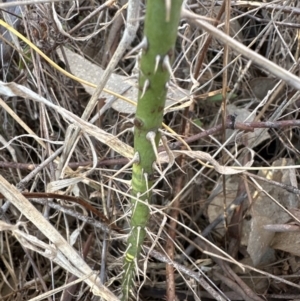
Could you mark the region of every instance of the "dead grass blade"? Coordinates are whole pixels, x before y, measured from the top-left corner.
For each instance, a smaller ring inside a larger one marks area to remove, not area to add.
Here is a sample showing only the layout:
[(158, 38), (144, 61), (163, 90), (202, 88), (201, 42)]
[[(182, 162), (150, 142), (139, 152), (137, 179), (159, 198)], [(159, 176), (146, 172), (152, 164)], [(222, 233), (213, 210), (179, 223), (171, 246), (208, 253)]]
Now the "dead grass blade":
[(62, 265), (65, 269), (79, 278), (83, 278), (87, 277), (84, 281), (90, 286), (95, 294), (102, 297), (106, 300), (112, 301), (116, 301), (119, 299), (104, 286), (101, 283), (95, 274), (79, 255), (67, 242), (61, 235), (42, 215), (15, 187), (10, 184), (0, 175), (0, 191), (9, 202), (10, 202), (48, 238), (53, 245), (51, 247), (55, 249), (57, 253), (56, 254), (52, 252), (53, 257), (51, 259)]

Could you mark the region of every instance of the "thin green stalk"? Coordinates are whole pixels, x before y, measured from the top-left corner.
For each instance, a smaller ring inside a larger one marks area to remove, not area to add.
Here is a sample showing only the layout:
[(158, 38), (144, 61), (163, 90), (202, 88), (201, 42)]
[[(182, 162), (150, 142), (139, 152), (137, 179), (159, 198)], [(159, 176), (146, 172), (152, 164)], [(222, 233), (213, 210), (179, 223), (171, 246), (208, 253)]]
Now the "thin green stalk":
[(124, 265), (124, 271), (122, 287), (123, 295), (122, 301), (129, 300), (135, 274), (137, 261), (141, 250), (141, 246), (146, 236), (146, 227), (149, 215), (149, 208), (147, 204), (151, 203), (153, 179), (154, 177), (153, 165), (156, 161), (156, 150), (160, 138), (159, 129), (161, 127), (167, 91), (167, 87), (170, 76), (171, 68), (171, 64), (174, 54), (174, 50), (180, 16), (180, 11), (183, 0), (147, 0), (144, 36), (144, 41), (142, 44), (143, 51), (140, 62), (139, 90), (137, 110), (134, 122), (134, 145), (135, 153), (138, 154), (139, 161), (133, 165), (132, 186), (132, 197), (131, 201), (132, 209), (132, 213), (130, 225), (131, 231), (128, 239)]

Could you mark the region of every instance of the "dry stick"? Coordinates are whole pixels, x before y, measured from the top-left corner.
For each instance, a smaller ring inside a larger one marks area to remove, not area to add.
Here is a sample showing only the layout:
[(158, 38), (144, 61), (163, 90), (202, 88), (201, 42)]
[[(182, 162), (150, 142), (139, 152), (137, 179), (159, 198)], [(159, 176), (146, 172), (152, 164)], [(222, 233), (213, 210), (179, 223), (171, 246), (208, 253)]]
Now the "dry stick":
[[(178, 159), (178, 164), (180, 167), (180, 171), (178, 176), (175, 181), (175, 188), (174, 190), (175, 200), (172, 201), (172, 209), (170, 215), (172, 218), (169, 223), (169, 229), (168, 234), (165, 245), (165, 249), (168, 257), (173, 261), (174, 259), (174, 255), (175, 251), (174, 242), (176, 238), (176, 229), (179, 212), (181, 197), (180, 192), (183, 186), (184, 178), (182, 170), (185, 164), (185, 156), (181, 155)], [(175, 287), (175, 280), (174, 269), (172, 265), (168, 264), (166, 266), (166, 300), (171, 301), (176, 300)], [(181, 132), (184, 133), (182, 137), (188, 137), (190, 130), (190, 122), (187, 123), (185, 117), (182, 120)], [(187, 118), (188, 112), (192, 110), (194, 102), (192, 102), (192, 108), (184, 111)]]
[(245, 294), (249, 296), (252, 299), (246, 299), (248, 300), (259, 301), (263, 301), (263, 299), (257, 296), (235, 273), (230, 267), (227, 262), (226, 262), (218, 256), (221, 255), (218, 250), (217, 252), (211, 245), (210, 245), (204, 241), (200, 241), (197, 237), (197, 242), (201, 248), (208, 252), (212, 255), (216, 256), (212, 256), (213, 260), (221, 267), (224, 272), (225, 273), (235, 281), (237, 282)]
[[(277, 121), (255, 122), (235, 122), (234, 119), (229, 118), (226, 123), (225, 126), (226, 129), (230, 129), (246, 131), (253, 131), (257, 128), (273, 128), (277, 129), (282, 127), (293, 126), (300, 126), (300, 120), (291, 120)], [(191, 143), (196, 141), (202, 138), (219, 133), (223, 128), (221, 123), (207, 130), (204, 130), (200, 133), (183, 140), (187, 143)], [(178, 141), (169, 144), (169, 148), (173, 150), (178, 148), (182, 145), (182, 141)], [(159, 151), (163, 151), (163, 149), (159, 147)]]
[(204, 29), (223, 42), (228, 44), (232, 49), (234, 51), (245, 56), (247, 58), (251, 60), (255, 63), (261, 67), (279, 78), (283, 80), (289, 85), (300, 91), (300, 78), (286, 70), (253, 51), (248, 48), (242, 44), (236, 41), (232, 38), (226, 35), (221, 31), (216, 28), (210, 24), (200, 19), (199, 16), (184, 9), (182, 11), (182, 17), (186, 18), (197, 25)]
[[(300, 24), (292, 23), (282, 22), (278, 21), (274, 21), (272, 17), (272, 23), (278, 27), (280, 26), (289, 27), (293, 28), (298, 29), (300, 28)], [(254, 20), (258, 23), (262, 23), (260, 24), (266, 23), (270, 23), (270, 19), (260, 18), (249, 14), (248, 16), (249, 18)], [(283, 12), (283, 9), (280, 11)]]
[[(80, 283), (77, 283), (73, 285), (64, 290), (62, 296), (61, 300), (64, 301), (72, 301), (74, 297), (76, 290), (79, 284)], [(85, 243), (83, 248), (82, 255), (83, 259), (86, 260), (86, 258), (91, 246), (93, 237), (93, 233), (90, 233)], [(70, 275), (72, 276), (69, 278), (67, 283), (70, 283), (78, 279), (78, 277), (74, 275)]]
[[(53, 202), (48, 202), (47, 199), (43, 199), (32, 199), (33, 202), (45, 205), (47, 203), (52, 208), (58, 210), (76, 218), (77, 219), (85, 222), (107, 233), (110, 232), (111, 236), (122, 240), (125, 242), (128, 236), (121, 236), (117, 232), (113, 231), (106, 226), (101, 223), (93, 218), (87, 216), (68, 208), (62, 206)], [(208, 282), (198, 273), (193, 271), (185, 266), (182, 265), (171, 260), (166, 256), (154, 250), (151, 250), (150, 255), (155, 258), (162, 262), (166, 263), (173, 266), (180, 271), (188, 276), (192, 277), (194, 279), (208, 292), (215, 298), (215, 300), (225, 301), (226, 299), (220, 296), (218, 292), (214, 290)], [(151, 249), (146, 246), (142, 247), (147, 251)]]
[[(229, 224), (228, 231), (228, 237), (230, 238), (228, 251), (230, 255), (234, 258), (237, 258), (238, 251), (240, 247), (240, 242), (242, 234), (242, 230), (243, 220), (242, 221), (243, 214), (243, 210), (245, 206), (245, 202), (242, 202), (240, 205), (236, 206), (236, 207), (233, 211), (233, 213)], [(246, 188), (246, 182), (245, 177), (240, 177), (237, 191), (236, 195), (237, 197), (246, 191), (248, 194), (248, 198), (251, 197)], [(243, 163), (245, 164), (250, 160), (251, 160), (250, 152), (248, 150), (246, 154), (243, 158)], [(248, 142), (248, 137), (247, 133), (244, 139), (245, 141), (245, 146), (247, 146)]]
[[(30, 173), (19, 182), (16, 186), (16, 187), (19, 191), (23, 191), (26, 187), (29, 181), (33, 178), (46, 166), (51, 162), (62, 152), (63, 148), (62, 147), (57, 150), (50, 156), (44, 161), (39, 165)], [(1, 210), (2, 210), (4, 214), (8, 209), (10, 205), (10, 203), (8, 200), (6, 203), (2, 205)]]
[[(245, 131), (252, 131), (256, 128), (271, 128), (278, 129), (283, 127), (292, 126), (300, 126), (300, 120), (271, 121), (263, 122), (236, 122), (232, 119), (228, 119), (225, 125), (226, 129), (233, 129)], [(207, 130), (204, 130), (200, 133), (187, 138), (183, 139), (186, 143), (191, 143), (196, 141), (202, 138), (219, 133), (223, 128), (221, 123)], [(5, 168), (15, 168), (27, 170), (32, 170), (38, 166), (38, 165), (30, 163), (24, 163), (6, 162), (0, 161), (0, 167)], [(126, 158), (115, 158), (109, 159), (102, 160), (97, 163), (97, 167), (108, 165), (123, 165), (127, 164), (129, 160)], [(83, 161), (79, 162), (71, 162), (67, 165), (73, 169), (84, 166), (88, 167), (93, 165), (93, 161)], [(178, 149), (183, 145), (183, 141), (177, 141), (169, 144), (169, 148), (173, 150)], [(163, 147), (158, 147), (158, 153), (164, 151)]]
[[(198, 280), (202, 279), (201, 280), (203, 279), (199, 274), (176, 262), (173, 262), (166, 256), (157, 251), (151, 249), (150, 254), (151, 256), (162, 262), (173, 264), (175, 268), (199, 282), (200, 286), (201, 284), (208, 292), (211, 287), (203, 286), (203, 283)], [(299, 289), (300, 287), (298, 284), (285, 280), (285, 279), (257, 269), (250, 266), (244, 264), (243, 267), (250, 270), (261, 274), (266, 276), (267, 277), (286, 284), (290, 286), (295, 287)], [(147, 252), (151, 248), (144, 246), (143, 247)], [(207, 284), (204, 281), (204, 285)]]
[[(151, 250), (150, 255), (160, 261), (166, 263), (171, 264), (177, 269), (183, 273), (191, 277), (197, 281), (202, 287), (218, 300), (219, 294), (211, 288), (210, 284), (208, 284), (200, 274), (182, 265), (177, 262), (172, 261), (165, 255), (155, 250)], [(126, 242), (126, 236), (120, 236), (117, 232), (113, 231), (106, 226), (92, 218), (79, 213), (55, 203), (49, 202), (49, 206), (54, 209), (61, 211), (89, 224), (103, 231), (111, 233), (112, 237), (120, 239)], [(277, 281), (281, 282), (293, 287), (299, 288), (299, 285), (281, 278), (277, 276), (261, 271), (250, 266), (244, 265), (244, 267), (251, 270), (259, 273)], [(32, 199), (35, 203), (44, 204), (48, 201), (45, 199)], [(151, 249), (147, 246), (143, 246), (144, 249), (148, 251)], [(296, 193), (300, 194), (300, 190)], [(243, 195), (246, 197), (246, 194)], [(243, 199), (240, 200), (243, 201)]]
[[(198, 79), (198, 77), (206, 54), (209, 46), (212, 40), (212, 35), (208, 35), (208, 36), (201, 50), (201, 53), (196, 62), (194, 70), (194, 77), (197, 81)], [(224, 1), (223, 0), (222, 5), (216, 18), (214, 22), (213, 21), (213, 26), (217, 26), (219, 24), (219, 20), (220, 20), (223, 14), (225, 9), (225, 5), (226, 1)]]
[[(112, 25), (106, 40), (105, 39), (105, 43), (101, 64), (102, 68), (105, 68), (110, 60), (115, 50), (116, 44), (117, 41), (117, 44), (120, 38), (121, 28), (123, 25), (123, 20), (126, 16), (126, 12), (125, 11), (124, 16), (121, 14), (117, 16)], [(123, 6), (127, 0), (121, 0), (119, 4)]]
[[(42, 160), (46, 157), (48, 157), (52, 152), (50, 143), (49, 134), (46, 115), (46, 108), (45, 104), (41, 103), (39, 105), (39, 113), (41, 137), (45, 139), (46, 139), (45, 146), (46, 144), (45, 152), (42, 152)], [(37, 53), (33, 53), (32, 49), (30, 49), (32, 56), (34, 64), (35, 72), (37, 74), (38, 92), (39, 95), (42, 95), (41, 90), (41, 76), (43, 81), (45, 83), (47, 82), (46, 81), (42, 66), (40, 57)], [(55, 172), (54, 167), (52, 159), (49, 163), (50, 177), (49, 182), (55, 181)], [(47, 205), (44, 207), (43, 214), (47, 220), (49, 217), (49, 213), (50, 209)], [(47, 181), (45, 178), (44, 182), (46, 183)], [(36, 63), (35, 60), (35, 56), (36, 58)]]
[(16, 168), (20, 169), (31, 170), (31, 172), (16, 185), (17, 189), (21, 191), (24, 190), (30, 180), (48, 164), (52, 161), (62, 152), (63, 148), (64, 147), (62, 147), (57, 150), (50, 156), (40, 164), (38, 165), (30, 163), (15, 163), (13, 166), (11, 162), (1, 162), (0, 160), (0, 167), (5, 168)]
[[(75, 203), (80, 205), (84, 207), (88, 210), (90, 211), (101, 219), (103, 223), (105, 223), (110, 226), (108, 227), (120, 233), (123, 233), (122, 229), (121, 229), (115, 225), (112, 225), (109, 219), (87, 201), (78, 197), (71, 196), (67, 195), (63, 195), (55, 193), (41, 192), (24, 192), (21, 194), (25, 197), (33, 199), (42, 198), (49, 198), (54, 199), (54, 198), (67, 200), (67, 201)], [(11, 204), (7, 201), (0, 209), (1, 215), (3, 215), (6, 211), (8, 209), (6, 205), (7, 203)], [(5, 197), (0, 193), (0, 199)]]
[[(76, 218), (77, 219), (85, 222), (107, 233), (109, 232), (113, 237), (121, 239), (125, 242), (128, 236), (121, 236), (117, 232), (113, 231), (105, 225), (101, 223), (93, 218), (87, 216), (68, 208), (64, 207), (60, 205), (50, 201), (49, 203), (47, 199), (38, 198), (40, 199), (32, 199), (33, 202), (45, 205), (47, 203), (52, 208), (58, 210)], [(220, 296), (218, 292), (213, 289), (209, 283), (207, 283), (205, 279), (199, 273), (195, 272), (188, 268), (182, 265), (171, 260), (166, 256), (154, 250), (151, 250), (150, 255), (155, 258), (162, 262), (169, 264), (183, 273), (191, 277), (197, 281), (201, 286), (215, 298), (215, 300), (225, 301), (226, 299)], [(150, 247), (144, 246), (145, 251), (149, 251)]]
[[(261, 118), (269, 107), (275, 100), (279, 98), (279, 94), (283, 89), (285, 85), (285, 82), (281, 82), (277, 87), (270, 97), (267, 102), (262, 108), (261, 110), (255, 118), (255, 121), (257, 121), (261, 119)], [(290, 70), (290, 72), (295, 72), (296, 68), (298, 68), (299, 64), (300, 61), (298, 59), (298, 61)], [(283, 111), (284, 110), (281, 110), (281, 114)], [(275, 118), (277, 117), (279, 116), (275, 116)], [(275, 115), (275, 114), (276, 113), (272, 114)]]
[[(226, 129), (233, 129), (245, 131), (252, 131), (256, 128), (271, 128), (278, 129), (283, 127), (294, 126), (300, 126), (300, 120), (271, 121), (263, 122), (236, 122), (232, 119), (228, 119), (226, 123)], [(207, 130), (204, 130), (200, 133), (187, 138), (183, 140), (187, 143), (191, 143), (196, 141), (204, 137), (216, 134), (222, 131), (223, 128), (221, 124), (219, 124)], [(16, 168), (28, 170), (32, 170), (39, 165), (29, 163), (24, 163), (6, 162), (0, 161), (0, 167), (5, 168)], [(109, 159), (102, 160), (97, 163), (97, 167), (108, 165), (122, 165), (127, 164), (129, 160), (126, 158), (115, 158)], [(80, 162), (70, 162), (68, 166), (74, 169), (83, 166), (92, 166), (93, 162), (91, 161), (84, 161)], [(179, 141), (168, 144), (169, 148), (173, 150), (178, 149), (183, 145), (183, 142)], [(163, 147), (158, 147), (158, 153), (164, 151)]]
[(282, 299), (299, 300), (300, 298), (300, 294), (267, 294), (266, 296), (267, 300), (269, 300), (276, 301), (273, 299)]
[[(199, 58), (196, 63), (194, 71), (194, 76), (197, 81), (198, 79), (199, 73), (203, 63), (208, 48), (210, 44), (212, 39), (212, 35), (209, 35), (203, 47), (200, 55)], [(212, 24), (215, 26), (217, 26), (218, 22), (223, 14), (223, 13), (225, 9), (225, 2), (227, 1), (223, 1), (221, 8), (219, 12), (216, 21)], [(188, 137), (188, 135), (184, 135), (184, 137)], [(175, 226), (173, 227), (176, 227), (176, 223)], [(172, 257), (169, 258), (173, 259)], [(223, 127), (224, 129), (224, 124)], [(173, 222), (174, 224), (174, 221)]]
[(213, 274), (215, 277), (219, 279), (230, 288), (237, 293), (244, 299), (241, 300), (248, 301), (252, 301), (254, 300), (245, 293), (238, 285), (238, 284), (233, 281), (226, 276), (223, 275), (215, 271), (214, 270)]
[[(214, 254), (217, 256), (213, 256), (214, 261), (225, 271), (223, 272), (231, 272), (231, 270), (227, 265), (219, 256), (220, 255), (218, 251), (216, 253), (214, 249), (213, 249), (211, 245), (209, 245), (204, 241), (198, 238), (197, 237), (194, 241), (196, 245), (197, 244), (204, 250), (208, 251), (210, 256)], [(220, 214), (209, 226), (205, 228), (201, 234), (203, 238), (204, 237), (207, 236), (210, 232), (215, 227), (221, 222), (224, 220), (224, 214)], [(239, 196), (227, 207), (226, 212), (227, 214), (231, 212), (233, 210), (243, 202), (246, 197), (246, 193), (244, 193)], [(183, 254), (187, 256), (195, 249), (195, 245), (190, 245), (185, 251)], [(241, 285), (246, 292), (246, 290), (250, 292), (250, 288), (248, 288), (246, 284), (241, 281), (240, 285)], [(255, 297), (254, 297), (253, 298), (253, 300), (261, 301), (261, 299)], [(255, 295), (254, 294), (253, 291), (251, 294)]]
[[(288, 100), (287, 101), (287, 97), (284, 101), (283, 100), (280, 104), (276, 109), (275, 111), (269, 119), (268, 121), (269, 123), (275, 120), (278, 120), (288, 106), (297, 100), (299, 96), (299, 91), (296, 91), (292, 97)], [(284, 84), (284, 82), (281, 82), (274, 92), (270, 98), (268, 103), (271, 104), (279, 92), (277, 91), (281, 91), (280, 89)], [(263, 113), (265, 108), (267, 104), (262, 108), (262, 110), (255, 119), (254, 121), (257, 121), (258, 119), (257, 117), (262, 115)], [(300, 59), (297, 63), (292, 70), (294, 71), (297, 66), (299, 66)], [(260, 135), (263, 136), (266, 131), (266, 128), (265, 130), (261, 131)], [(252, 146), (251, 144), (250, 147)]]
[[(300, 8), (295, 7), (291, 6), (281, 6), (277, 4), (283, 2), (280, 0), (275, 0), (277, 1), (272, 1), (272, 4), (260, 2), (258, 1), (235, 1), (231, 3), (232, 6), (245, 7), (247, 8), (252, 7), (257, 7), (257, 9), (264, 9), (272, 11), (282, 10), (280, 11), (288, 13), (300, 14)], [(187, 7), (191, 8), (199, 8), (200, 4), (192, 4)], [(210, 0), (209, 2), (202, 1), (201, 3), (201, 7), (207, 5), (207, 3), (211, 4)], [(213, 3), (217, 4), (222, 5), (223, 1), (216, 1)]]
[[(166, 241), (166, 250), (167, 254), (172, 261), (174, 258), (174, 242), (176, 235), (176, 228), (179, 211), (180, 210), (176, 209), (180, 207), (180, 201), (181, 197), (179, 192), (181, 191), (183, 183), (183, 177), (182, 172), (176, 180), (175, 189), (175, 201), (171, 203), (173, 204), (173, 208), (170, 214), (172, 218), (169, 225), (169, 233), (168, 237)], [(174, 270), (171, 265), (166, 265), (167, 283), (167, 300), (175, 300), (175, 281)], [(199, 73), (201, 67), (208, 48), (213, 36), (209, 35), (201, 52), (199, 59), (197, 60), (194, 72), (194, 78), (198, 79)], [(183, 137), (188, 137), (190, 130), (190, 122), (186, 123), (186, 119), (183, 119), (182, 130), (184, 133)], [(223, 1), (221, 9), (218, 15), (217, 19), (214, 23), (214, 26), (216, 26), (223, 13), (225, 5)], [(185, 160), (183, 156), (180, 156), (179, 161), (179, 166), (183, 167), (185, 164)], [(194, 103), (193, 101), (188, 110), (185, 110), (185, 116), (189, 112), (193, 112)]]
[[(280, 105), (268, 120), (269, 122), (272, 121), (277, 120), (282, 114), (287, 106), (295, 101), (296, 101), (299, 92), (298, 91), (293, 95), (294, 96), (287, 101), (287, 99), (281, 102)], [(281, 83), (275, 88), (272, 90), (274, 91), (268, 102), (264, 105), (259, 113), (255, 118), (254, 121), (255, 121), (259, 120), (267, 108), (275, 99), (285, 84), (285, 82), (281, 80)], [(252, 149), (255, 142), (255, 139), (253, 139), (251, 143), (249, 141), (248, 148)], [(263, 136), (267, 130), (265, 129), (261, 131), (258, 138)], [(293, 66), (293, 67), (289, 70), (294, 71), (299, 64), (299, 60), (298, 63)], [(258, 50), (262, 44), (261, 42), (257, 47), (256, 51), (259, 51)], [(250, 62), (252, 61), (249, 61), (245, 69), (247, 69), (247, 67), (250, 67)], [(258, 105), (261, 107), (262, 104)], [(242, 76), (245, 74), (244, 72)]]
[[(227, 105), (227, 95), (228, 73), (228, 67), (227, 69), (228, 64), (229, 50), (228, 44), (224, 44), (223, 65), (224, 70), (222, 76), (222, 102), (221, 106), (222, 116), (222, 128), (223, 126), (222, 135), (222, 139), (221, 141), (223, 145), (226, 143), (226, 131), (225, 126), (227, 119), (227, 115), (226, 111)], [(228, 37), (230, 34), (230, 0), (224, 0), (225, 4), (225, 21), (224, 32)], [(224, 228), (227, 229), (227, 225), (226, 202), (226, 176), (222, 174), (223, 190), (223, 200), (224, 222)], [(222, 152), (222, 163), (225, 167), (226, 161), (226, 157), (227, 157), (225, 149), (223, 147)], [(225, 245), (227, 244), (225, 235)]]
[[(224, 221), (224, 214), (221, 214), (215, 218), (201, 233), (201, 236), (204, 237), (208, 236), (209, 233), (220, 223)], [(246, 199), (247, 195), (246, 193), (242, 193), (242, 194), (236, 197), (228, 207), (227, 205), (226, 211), (227, 215), (230, 213)], [(188, 256), (195, 250), (195, 246), (194, 245), (190, 245), (185, 249), (184, 254), (184, 256)], [(200, 244), (202, 241), (202, 239), (198, 238), (197, 238), (193, 241), (197, 244)]]
[(288, 185), (283, 183), (277, 182), (273, 180), (262, 177), (248, 172), (243, 172), (243, 174), (248, 176), (265, 182), (269, 184), (271, 184), (286, 190), (286, 191), (291, 192), (291, 193), (300, 195), (300, 189), (291, 185)]
[[(139, 23), (138, 19), (139, 13), (139, 0), (129, 0), (128, 7), (127, 17), (127, 21), (124, 33), (119, 45), (110, 62), (103, 74), (100, 82), (86, 107), (82, 117), (83, 120), (87, 120), (91, 114), (97, 102), (100, 95), (108, 80), (110, 76), (113, 72), (117, 64), (122, 57), (124, 53), (129, 47), (131, 43), (134, 39)], [(78, 126), (70, 138), (65, 148), (60, 161), (58, 168), (57, 177), (59, 174), (65, 164), (71, 150), (74, 146), (80, 132), (80, 128)]]
[(112, 236), (120, 236), (117, 231), (112, 230), (108, 225), (95, 219), (95, 218), (87, 216), (62, 205), (56, 203), (52, 201), (48, 201), (48, 199), (43, 198), (40, 198), (36, 199), (28, 199), (32, 202), (37, 203), (43, 205), (48, 204), (49, 207), (56, 210), (64, 213), (76, 218), (77, 219), (89, 224), (97, 228), (102, 230), (103, 232), (112, 234)]
[[(21, 246), (24, 252), (29, 260), (31, 265), (39, 280), (42, 286), (44, 292), (48, 292), (48, 288), (40, 272), (40, 270), (37, 266), (31, 255), (32, 251), (31, 253), (29, 249), (28, 249), (22, 245)], [(52, 301), (51, 297), (49, 295), (48, 297), (48, 301)]]
[(57, 2), (69, 2), (72, 0), (23, 0), (21, 1), (8, 1), (5, 3), (0, 3), (0, 9), (2, 9), (14, 6), (22, 6), (34, 4), (48, 3)]
[(155, 258), (162, 262), (169, 263), (167, 264), (171, 265), (178, 270), (194, 279), (208, 292), (216, 299), (214, 300), (222, 300), (222, 301), (226, 300), (226, 299), (222, 297), (219, 293), (214, 290), (209, 283), (207, 283), (205, 279), (200, 274), (189, 269), (185, 266), (173, 261), (166, 256), (159, 252), (155, 250), (151, 250), (148, 246), (143, 246), (144, 250), (148, 253), (150, 250), (150, 255)]
[[(180, 197), (177, 198), (176, 195), (180, 192), (182, 185), (182, 173), (177, 180), (175, 185), (176, 189), (175, 196), (176, 199), (173, 204), (173, 208), (171, 214), (173, 218), (170, 222), (170, 227), (169, 234), (168, 238), (166, 242), (166, 250), (169, 258), (173, 260), (174, 256), (174, 246), (173, 242), (175, 238), (176, 220), (177, 220), (179, 211), (175, 208), (179, 207)], [(175, 284), (174, 271), (170, 264), (166, 266), (167, 280), (167, 286), (169, 286), (169, 289), (167, 289), (167, 300), (175, 300)], [(202, 49), (200, 56), (197, 61), (195, 67), (194, 74), (194, 78), (197, 79), (199, 75), (199, 72), (201, 67), (208, 48), (210, 43), (212, 39), (212, 35), (209, 35)], [(224, 1), (216, 20), (213, 24), (216, 27), (224, 11), (225, 3)], [(187, 137), (190, 129), (190, 122), (188, 125), (183, 136), (183, 137)], [(180, 161), (179, 165), (184, 167), (184, 159), (181, 155), (179, 159)], [(195, 105), (192, 103), (188, 111), (193, 111), (192, 107)], [(185, 129), (185, 118), (182, 128)], [(187, 113), (187, 109), (185, 112)]]
[[(228, 235), (229, 243), (228, 252), (233, 258), (237, 258), (237, 256), (240, 246), (240, 242), (242, 234), (242, 227), (243, 223), (242, 222), (244, 205), (245, 203), (243, 200), (239, 205), (235, 206), (230, 222), (228, 226)], [(239, 180), (238, 188), (237, 190), (236, 197), (237, 197), (242, 194), (245, 190), (245, 179), (241, 177)], [(249, 160), (249, 156), (244, 156), (248, 158)]]
[[(107, 237), (106, 233), (104, 233), (102, 241), (102, 245), (101, 262), (100, 278), (103, 283), (104, 283), (106, 278), (105, 276), (107, 272), (107, 254), (109, 238)], [(111, 199), (112, 199), (113, 190), (111, 189), (113, 181), (114, 180), (110, 179), (109, 180), (107, 187), (107, 194), (105, 198), (104, 195), (104, 191), (102, 197), (103, 207), (110, 208), (111, 208), (112, 204), (110, 203), (112, 203)], [(113, 156), (115, 155), (115, 152), (112, 148), (109, 153)], [(109, 212), (108, 214), (106, 209), (105, 211), (104, 211), (107, 217), (110, 218)], [(113, 135), (114, 133), (115, 135), (116, 128), (115, 126)], [(103, 187), (102, 183), (100, 187)], [(101, 191), (102, 193), (102, 188)]]
[[(220, 265), (224, 272), (228, 274), (231, 278), (237, 282), (237, 284), (232, 281), (226, 277), (220, 277), (219, 279), (237, 292), (246, 300), (254, 300), (261, 301), (262, 299), (255, 294), (233, 271), (228, 265), (229, 264), (224, 262), (218, 258), (214, 258), (214, 261)], [(198, 244), (203, 248), (207, 248), (208, 252), (211, 250), (211, 246), (206, 245), (203, 241), (197, 238), (195, 241)], [(210, 226), (214, 225), (215, 227), (224, 217), (221, 213), (219, 216)], [(234, 204), (236, 205), (232, 206), (232, 204), (228, 207), (228, 211), (233, 209), (236, 211), (241, 205)], [(194, 245), (190, 245), (188, 249), (186, 250), (185, 254), (189, 254), (189, 253), (194, 247)], [(210, 232), (206, 231), (207, 227), (203, 232), (201, 236), (205, 236)], [(238, 226), (242, 225), (237, 220)], [(241, 188), (240, 186), (238, 192), (240, 192)], [(242, 196), (246, 196), (245, 192)], [(233, 203), (237, 202), (237, 198)], [(243, 204), (243, 201), (238, 203)], [(213, 229), (211, 226), (209, 230)], [(249, 296), (246, 299), (245, 296)], [(244, 198), (240, 198), (241, 200)]]
[[(63, 199), (80, 205), (84, 207), (96, 215), (104, 222), (108, 224), (111, 224), (110, 220), (87, 201), (78, 197), (75, 197), (67, 195), (63, 195), (55, 193), (43, 192), (24, 192), (23, 191), (22, 196), (30, 198), (52, 198)], [(114, 225), (111, 225), (111, 228), (120, 233), (123, 233), (122, 229)], [(0, 193), (0, 198), (4, 198), (4, 194)]]
[(12, 162), (0, 161), (0, 168), (11, 168), (23, 170), (31, 171), (35, 169), (38, 165), (37, 164), (29, 163), (24, 163)]
[[(261, 39), (259, 43), (255, 49), (255, 51), (257, 54), (265, 42), (270, 33), (270, 32), (273, 28), (274, 27), (270, 25), (274, 23), (269, 22), (266, 26), (267, 27), (263, 28), (256, 38), (248, 45), (248, 48), (252, 47), (258, 39), (260, 36), (261, 38)], [(246, 73), (252, 64), (252, 62), (253, 61), (249, 60), (246, 65), (245, 68), (243, 68), (242, 72), (234, 86), (234, 87), (230, 93), (228, 98), (230, 99), (236, 89), (244, 77), (245, 77)], [(281, 16), (281, 11), (275, 13), (273, 20)], [(258, 120), (258, 119), (259, 118), (255, 119)]]
[(113, 5), (115, 1), (113, 0), (109, 1), (106, 1), (105, 3), (98, 7), (94, 10), (87, 16), (72, 28), (68, 33), (70, 35), (74, 33), (74, 32), (80, 28), (86, 23), (93, 17), (103, 10), (104, 8), (108, 8), (108, 7)]
[(256, 301), (263, 301), (263, 299), (259, 297), (246, 285), (237, 274), (233, 271), (229, 265), (229, 264), (224, 262), (224, 269), (223, 269), (228, 275), (230, 277), (237, 283), (246, 295), (249, 299), (247, 300)]
[[(6, 198), (11, 201), (18, 210), (29, 220), (51, 241), (54, 246), (49, 246), (47, 250), (51, 252), (46, 252), (47, 256), (52, 256), (51, 259), (65, 269), (81, 278), (90, 286), (94, 293), (102, 297), (107, 300), (119, 301), (117, 297), (101, 283), (99, 278), (95, 274), (90, 267), (86, 264), (73, 247), (72, 248), (63, 237), (42, 215), (14, 186), (10, 184), (0, 174), (0, 191), (4, 196)], [(45, 255), (45, 252), (41, 253)]]

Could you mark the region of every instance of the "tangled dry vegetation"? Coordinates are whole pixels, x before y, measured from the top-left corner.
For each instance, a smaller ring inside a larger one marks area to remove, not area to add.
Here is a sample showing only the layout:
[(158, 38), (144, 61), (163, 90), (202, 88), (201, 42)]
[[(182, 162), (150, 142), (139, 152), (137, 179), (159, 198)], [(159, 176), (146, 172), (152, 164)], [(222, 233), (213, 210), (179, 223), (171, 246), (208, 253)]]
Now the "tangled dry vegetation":
[[(298, 118), (299, 96), (292, 75), (299, 76), (299, 1), (250, 2), (233, 0), (230, 9), (219, 1), (188, 0), (185, 4), (188, 10), (205, 17), (205, 21), (218, 27), (225, 39), (228, 30), (231, 37), (289, 72), (291, 79), (288, 85), (275, 75), (272, 66), (253, 63), (248, 55), (240, 56), (235, 48), (224, 48), (224, 42), (186, 17), (180, 24), (163, 129), (163, 142), (158, 150), (161, 159), (169, 158), (160, 164), (143, 255), (138, 262), (135, 293), (142, 300), (199, 300), (300, 300), (299, 195), (298, 184), (299, 144)], [(128, 225), (133, 134), (131, 130), (133, 126), (137, 53), (133, 48), (142, 41), (145, 3), (141, 0), (139, 28), (133, 42), (114, 70), (90, 117), (80, 119), (97, 84), (103, 79), (103, 71), (108, 65), (123, 35), (127, 1), (80, 0), (75, 2), (64, 1), (7, 7), (0, 4), (2, 20), (11, 25), (61, 68), (51, 64), (25, 41), (5, 29), (1, 22), (0, 151), (1, 234), (0, 239), (0, 300), (11, 300), (96, 300), (102, 297), (113, 301), (120, 293), (120, 284)], [(80, 139), (70, 146), (70, 137), (78, 126), (81, 130)], [(92, 84), (68, 77), (64, 70)], [(111, 92), (132, 100), (131, 105)], [(96, 271), (99, 278), (95, 280), (92, 271)]]

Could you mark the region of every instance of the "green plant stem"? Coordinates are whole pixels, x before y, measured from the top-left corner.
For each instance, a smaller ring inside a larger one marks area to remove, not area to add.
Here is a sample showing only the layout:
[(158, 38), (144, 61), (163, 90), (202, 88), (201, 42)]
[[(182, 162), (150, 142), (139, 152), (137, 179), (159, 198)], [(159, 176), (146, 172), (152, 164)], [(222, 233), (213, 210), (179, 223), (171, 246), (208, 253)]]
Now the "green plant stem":
[[(148, 0), (147, 2), (144, 35), (145, 44), (143, 46), (143, 51), (140, 63), (139, 92), (136, 116), (134, 122), (134, 150), (139, 156), (139, 162), (133, 165), (131, 201), (132, 209), (132, 214), (130, 223), (131, 229), (129, 236), (125, 255), (124, 272), (122, 287), (123, 295), (123, 300), (128, 300), (132, 285), (133, 279), (135, 274), (137, 261), (141, 250), (141, 246), (146, 236), (146, 227), (150, 213), (148, 203), (151, 203), (153, 180), (154, 176), (153, 165), (156, 161), (155, 149), (157, 148), (160, 137), (159, 128), (161, 127), (167, 91), (167, 84), (169, 80), (171, 67), (170, 63), (174, 55), (174, 48), (177, 35), (177, 29), (180, 18), (180, 11), (183, 0)], [(167, 6), (170, 1), (170, 7)]]

